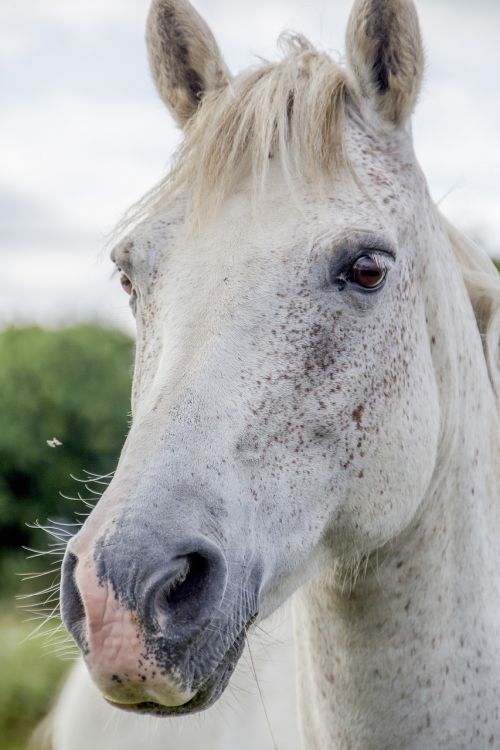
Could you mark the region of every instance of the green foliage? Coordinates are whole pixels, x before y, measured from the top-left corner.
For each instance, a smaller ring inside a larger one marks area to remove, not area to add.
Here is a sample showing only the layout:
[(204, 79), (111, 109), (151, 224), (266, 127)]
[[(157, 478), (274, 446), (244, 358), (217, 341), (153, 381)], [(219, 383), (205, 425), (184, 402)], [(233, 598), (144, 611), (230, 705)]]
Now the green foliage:
[[(59, 492), (74, 496), (79, 489), (69, 475), (82, 476), (82, 469), (104, 474), (113, 470), (127, 431), (132, 353), (132, 341), (122, 333), (89, 325), (82, 325), (53, 332), (35, 327), (6, 329), (0, 336), (0, 544), (2, 551), (18, 549), (21, 544), (33, 544), (34, 534), (24, 525), (37, 519), (44, 520), (48, 517), (71, 518), (76, 510), (83, 509), (60, 497)], [(49, 447), (46, 442), (55, 437), (63, 444), (56, 448)]]
[(22, 623), (12, 608), (4, 605), (0, 610), (0, 745), (3, 750), (21, 750), (34, 727), (46, 714), (52, 703), (62, 676), (67, 669), (68, 663), (62, 661), (44, 647), (41, 640), (26, 640), (32, 629), (32, 623)]
[[(52, 576), (22, 585), (15, 573), (36, 569), (38, 560), (26, 561), (21, 544), (48, 546), (43, 536), (24, 525), (39, 518), (42, 523), (48, 517), (73, 519), (75, 511), (84, 510), (82, 505), (60, 498), (59, 491), (74, 496), (81, 488), (69, 475), (82, 476), (85, 469), (102, 475), (113, 470), (126, 434), (129, 408), (132, 341), (122, 333), (90, 325), (83, 325), (56, 331), (50, 331), (34, 327), (6, 330), (0, 333), (0, 596), (11, 596), (11, 601), (0, 606), (0, 748), (7, 750), (21, 750), (34, 727), (50, 708), (67, 663), (61, 661), (45, 647), (43, 639), (24, 640), (38, 622), (23, 622), (25, 615), (15, 611), (12, 599), (15, 593), (25, 594), (35, 586), (51, 584)], [(52, 449), (46, 443), (55, 436), (63, 445)]]

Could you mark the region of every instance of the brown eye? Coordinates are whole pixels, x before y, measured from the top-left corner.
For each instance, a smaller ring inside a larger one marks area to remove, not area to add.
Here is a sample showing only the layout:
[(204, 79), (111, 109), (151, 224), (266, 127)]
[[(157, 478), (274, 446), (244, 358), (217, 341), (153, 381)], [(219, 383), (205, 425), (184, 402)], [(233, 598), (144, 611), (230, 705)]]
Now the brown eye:
[(366, 255), (357, 259), (351, 268), (348, 277), (349, 281), (354, 283), (363, 288), (370, 290), (376, 289), (382, 285), (385, 280), (387, 273), (387, 268), (377, 256), (373, 255)]
[(120, 282), (122, 287), (127, 293), (127, 294), (131, 295), (133, 291), (133, 287), (132, 283), (128, 277), (123, 273), (121, 273), (120, 278)]

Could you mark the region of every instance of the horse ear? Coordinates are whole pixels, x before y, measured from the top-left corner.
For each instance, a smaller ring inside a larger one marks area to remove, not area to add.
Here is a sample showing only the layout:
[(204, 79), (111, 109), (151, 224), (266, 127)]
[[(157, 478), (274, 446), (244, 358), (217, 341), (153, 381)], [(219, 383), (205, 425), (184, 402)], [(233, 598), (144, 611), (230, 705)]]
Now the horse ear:
[(159, 93), (178, 123), (183, 127), (196, 111), (204, 94), (209, 91), (225, 86), (230, 81), (230, 74), (224, 62), (215, 39), (206, 23), (187, 0), (153, 0), (147, 22), (147, 43), (151, 70)]
[(420, 91), (424, 66), (424, 55), (417, 12), (412, 0), (355, 0), (348, 24), (346, 41), (347, 63), (355, 76), (362, 96), (370, 100), (382, 119), (397, 126), (404, 125), (411, 115)]

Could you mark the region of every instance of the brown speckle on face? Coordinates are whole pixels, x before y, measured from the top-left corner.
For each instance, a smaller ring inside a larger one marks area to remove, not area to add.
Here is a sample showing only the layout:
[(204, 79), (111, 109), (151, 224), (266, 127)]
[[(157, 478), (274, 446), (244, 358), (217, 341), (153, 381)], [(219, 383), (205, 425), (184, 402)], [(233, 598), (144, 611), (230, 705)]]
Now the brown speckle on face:
[(361, 430), (361, 422), (364, 410), (364, 404), (360, 404), (353, 410), (352, 415), (353, 419), (356, 423), (357, 427), (357, 429)]

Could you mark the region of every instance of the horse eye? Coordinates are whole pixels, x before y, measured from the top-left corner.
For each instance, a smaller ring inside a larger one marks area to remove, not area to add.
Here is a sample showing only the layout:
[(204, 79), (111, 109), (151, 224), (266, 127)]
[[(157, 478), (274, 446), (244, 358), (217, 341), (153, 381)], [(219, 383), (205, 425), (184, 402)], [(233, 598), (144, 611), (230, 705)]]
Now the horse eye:
[(133, 287), (131, 280), (123, 273), (121, 273), (120, 278), (120, 282), (123, 289), (130, 295), (134, 292)]
[(387, 268), (376, 255), (366, 255), (358, 258), (351, 268), (347, 277), (350, 282), (354, 283), (363, 288), (369, 290), (374, 290), (382, 286), (385, 280), (387, 273)]

